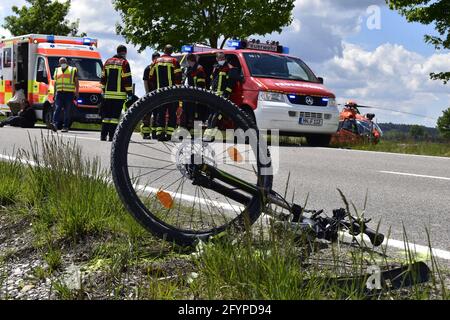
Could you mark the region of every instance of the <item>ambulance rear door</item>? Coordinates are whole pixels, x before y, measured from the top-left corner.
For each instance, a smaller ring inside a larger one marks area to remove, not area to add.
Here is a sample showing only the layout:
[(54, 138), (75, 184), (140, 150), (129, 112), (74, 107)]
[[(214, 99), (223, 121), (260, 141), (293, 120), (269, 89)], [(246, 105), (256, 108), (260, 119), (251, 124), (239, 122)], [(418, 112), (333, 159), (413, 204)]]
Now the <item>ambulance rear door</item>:
[(14, 63), (14, 48), (13, 41), (6, 41), (0, 44), (1, 63), (0, 80), (0, 111), (9, 112), (9, 107), (5, 104), (12, 98), (13, 94), (13, 84), (15, 72), (14, 68), (15, 68), (16, 63)]

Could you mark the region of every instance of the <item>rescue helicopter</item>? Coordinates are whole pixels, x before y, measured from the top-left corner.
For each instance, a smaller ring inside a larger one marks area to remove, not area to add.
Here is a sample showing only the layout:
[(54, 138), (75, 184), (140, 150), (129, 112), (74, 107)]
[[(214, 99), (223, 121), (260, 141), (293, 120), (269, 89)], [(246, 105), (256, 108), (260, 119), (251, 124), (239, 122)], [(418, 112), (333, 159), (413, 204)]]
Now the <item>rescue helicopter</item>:
[(374, 108), (367, 106), (360, 106), (354, 101), (348, 101), (344, 106), (344, 107), (340, 114), (338, 131), (332, 136), (331, 143), (333, 145), (341, 145), (370, 144), (378, 144), (383, 134), (381, 129), (374, 120), (375, 114), (373, 113), (361, 114), (359, 108)]
[(436, 120), (436, 119), (423, 115), (386, 108), (360, 105), (350, 99), (344, 106), (340, 114), (339, 126), (337, 132), (332, 136), (331, 145), (338, 146), (343, 146), (363, 144), (378, 144), (383, 136), (383, 132), (382, 130), (375, 121), (375, 113), (370, 113), (362, 114), (359, 109), (371, 109), (388, 111), (403, 114), (412, 115), (412, 116)]

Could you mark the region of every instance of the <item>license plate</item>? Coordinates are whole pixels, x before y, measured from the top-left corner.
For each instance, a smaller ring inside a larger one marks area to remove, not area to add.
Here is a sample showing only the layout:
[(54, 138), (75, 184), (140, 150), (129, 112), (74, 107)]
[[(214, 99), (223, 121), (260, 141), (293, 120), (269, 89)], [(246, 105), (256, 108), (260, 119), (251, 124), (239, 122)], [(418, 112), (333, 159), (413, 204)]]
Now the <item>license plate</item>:
[(299, 123), (300, 125), (315, 126), (322, 126), (323, 124), (323, 119), (307, 118), (300, 117), (299, 119)]
[(101, 118), (100, 115), (96, 114), (87, 114), (85, 115), (86, 119), (99, 119)]

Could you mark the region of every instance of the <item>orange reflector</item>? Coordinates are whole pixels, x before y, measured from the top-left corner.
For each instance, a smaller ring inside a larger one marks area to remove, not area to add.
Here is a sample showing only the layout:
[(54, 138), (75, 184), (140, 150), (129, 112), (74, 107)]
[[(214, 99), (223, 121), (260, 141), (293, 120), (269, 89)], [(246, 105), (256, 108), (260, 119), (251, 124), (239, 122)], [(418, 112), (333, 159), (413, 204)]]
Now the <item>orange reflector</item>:
[(230, 147), (229, 149), (228, 147), (228, 153), (231, 159), (235, 162), (241, 163), (243, 160), (243, 158), (239, 151), (234, 147)]
[(165, 208), (170, 209), (173, 207), (174, 202), (172, 196), (168, 193), (164, 191), (161, 190), (157, 192), (157, 197), (160, 202)]

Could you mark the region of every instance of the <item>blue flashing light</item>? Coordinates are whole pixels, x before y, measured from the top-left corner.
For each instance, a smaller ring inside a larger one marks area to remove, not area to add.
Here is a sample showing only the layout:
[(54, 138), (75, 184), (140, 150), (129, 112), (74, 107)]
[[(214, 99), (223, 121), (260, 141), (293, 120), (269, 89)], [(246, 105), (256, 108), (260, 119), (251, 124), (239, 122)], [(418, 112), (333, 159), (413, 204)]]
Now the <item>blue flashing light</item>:
[(194, 51), (194, 46), (190, 45), (183, 45), (182, 48), (181, 52), (182, 51), (184, 53), (193, 53)]
[(324, 102), (328, 102), (329, 100), (329, 98), (322, 98), (323, 103)]
[(290, 52), (289, 48), (288, 47), (284, 47), (283, 45), (283, 49), (282, 53), (285, 54), (289, 54)]
[(47, 40), (48, 43), (54, 43), (55, 39), (54, 35), (48, 35), (46, 40)]
[(239, 40), (228, 40), (227, 42), (227, 46), (231, 48), (238, 49), (240, 49), (242, 46), (242, 42)]
[(290, 99), (296, 99), (296, 95), (292, 95), (292, 94), (288, 96)]
[(79, 99), (78, 98), (77, 103), (82, 104), (83, 102), (83, 100)]
[(83, 38), (83, 44), (86, 45), (91, 45), (93, 42), (94, 41), (90, 38)]

